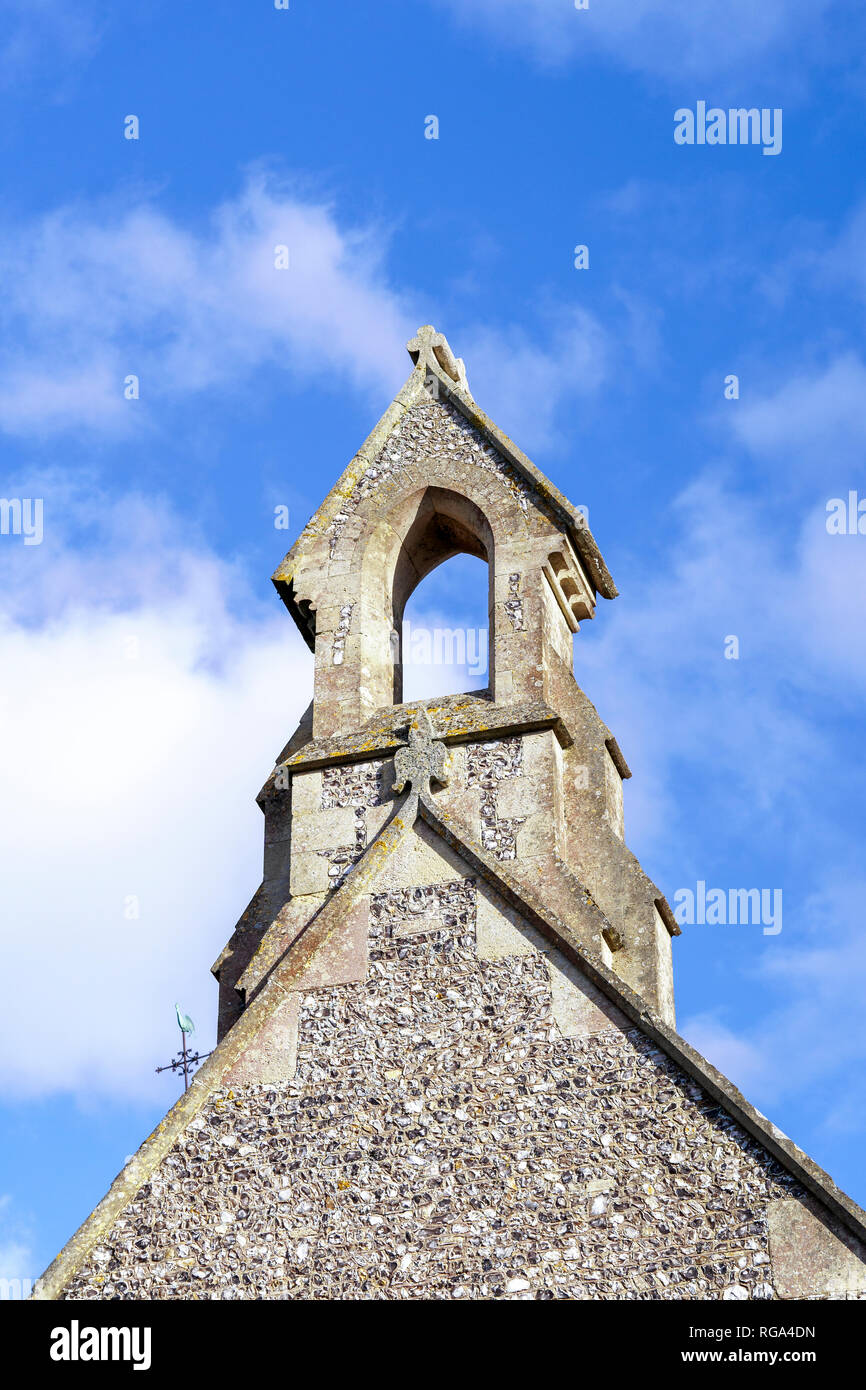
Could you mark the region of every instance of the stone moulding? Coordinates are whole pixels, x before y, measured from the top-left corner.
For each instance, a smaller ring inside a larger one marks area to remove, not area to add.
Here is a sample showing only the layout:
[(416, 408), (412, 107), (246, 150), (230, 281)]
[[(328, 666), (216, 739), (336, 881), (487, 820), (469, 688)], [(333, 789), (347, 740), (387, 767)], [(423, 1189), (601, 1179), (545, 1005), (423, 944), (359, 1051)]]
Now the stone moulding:
[(446, 745), (453, 746), (478, 740), (496, 740), (520, 734), (552, 730), (561, 748), (571, 747), (573, 738), (562, 718), (543, 702), (501, 707), (485, 701), (473, 693), (472, 701), (454, 701), (450, 709), (443, 710), (435, 700), (389, 707), (381, 719), (371, 720), (361, 733), (308, 743), (282, 761), (270, 776), (260, 795), (268, 795), (280, 766), (292, 773), (315, 770), (338, 764), (391, 756), (405, 741), (403, 732), (422, 706), (430, 712), (439, 726), (437, 739)]
[[(744, 1099), (739, 1090), (645, 1005), (644, 1001), (578, 940), (573, 930), (476, 843), (454, 817), (441, 811), (430, 797), (410, 789), (399, 801), (392, 816), (332, 896), (313, 917), (269, 975), (267, 981), (194, 1078), (192, 1084), (116, 1178), (109, 1191), (36, 1284), (32, 1297), (41, 1300), (57, 1299), (99, 1241), (167, 1154), (212, 1093), (232, 1075), (243, 1077), (243, 1057), (263, 1026), (297, 988), (317, 956), (338, 938), (350, 913), (370, 894), (380, 873), (420, 819), (534, 927), (549, 940), (604, 996), (694, 1080), (822, 1204), (857, 1241), (866, 1242), (866, 1214), (837, 1187), (833, 1180), (784, 1134)], [(584, 909), (603, 923), (606, 919), (586, 892)]]
[(618, 772), (623, 781), (632, 778), (632, 773), (621, 751), (617, 741), (613, 736), (605, 738), (605, 745)]

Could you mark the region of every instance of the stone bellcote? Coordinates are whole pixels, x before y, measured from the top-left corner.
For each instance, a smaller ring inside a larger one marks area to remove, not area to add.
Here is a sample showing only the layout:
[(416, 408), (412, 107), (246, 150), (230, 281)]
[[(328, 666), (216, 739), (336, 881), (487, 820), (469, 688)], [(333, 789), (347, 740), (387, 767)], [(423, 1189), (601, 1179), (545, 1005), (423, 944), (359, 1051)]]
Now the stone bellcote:
[(477, 407), (470, 395), (462, 362), (454, 359), (444, 337), (427, 326), (407, 346), (415, 364), (410, 378), (276, 572), (273, 581), (315, 655), (314, 736), (350, 733), (381, 709), (402, 701), (401, 628), (405, 603), (424, 576), (451, 556), (464, 551), (488, 562), (491, 698), (498, 704), (548, 698), (571, 673), (571, 639), (581, 619), (593, 617), (598, 594), (611, 599), (617, 592), (584, 519)]
[[(611, 733), (573, 678), (573, 635), (617, 590), (584, 517), (475, 404), (463, 366), (443, 336), (427, 325), (407, 344), (413, 366), (409, 379), (273, 575), (275, 586), (316, 657), (312, 704), (259, 797), (266, 817), (265, 878), (219, 965), (222, 1029), (229, 1027), (260, 987), (267, 966), (362, 860), (374, 858), (388, 818), (399, 813), (412, 749), (428, 748), (432, 770), (419, 803), (433, 819), (443, 814), (469, 854), (490, 855), (491, 874), (505, 869), (522, 890), (536, 892), (578, 938), (666, 1019), (674, 1019), (670, 936), (678, 931), (666, 902), (624, 844), (622, 781), (631, 774)], [(405, 604), (420, 581), (439, 564), (462, 551), (486, 560), (489, 576), (490, 690), (403, 705), (400, 635)]]

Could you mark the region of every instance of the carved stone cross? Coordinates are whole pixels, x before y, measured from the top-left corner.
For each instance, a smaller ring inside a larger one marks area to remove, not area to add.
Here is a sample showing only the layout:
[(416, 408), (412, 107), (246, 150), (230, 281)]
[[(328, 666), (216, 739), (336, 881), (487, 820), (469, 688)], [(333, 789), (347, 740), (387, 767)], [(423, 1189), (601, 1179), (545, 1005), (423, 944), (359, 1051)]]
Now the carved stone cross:
[(431, 779), (443, 786), (448, 784), (446, 750), (442, 742), (435, 739), (431, 723), (425, 710), (421, 710), (409, 726), (407, 743), (396, 750), (394, 759), (395, 775), (395, 790), (400, 793), (410, 784), (414, 793), (425, 795), (432, 792)]
[(414, 363), (434, 372), (437, 366), (467, 396), (472, 399), (466, 378), (465, 366), (463, 360), (455, 357), (444, 335), (437, 332), (432, 325), (423, 325), (407, 344), (407, 349)]

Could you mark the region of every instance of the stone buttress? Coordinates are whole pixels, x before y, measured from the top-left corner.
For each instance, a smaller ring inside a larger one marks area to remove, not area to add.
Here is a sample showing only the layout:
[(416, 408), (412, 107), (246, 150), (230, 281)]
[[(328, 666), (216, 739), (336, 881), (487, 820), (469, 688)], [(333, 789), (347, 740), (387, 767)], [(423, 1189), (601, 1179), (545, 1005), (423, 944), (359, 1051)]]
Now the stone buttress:
[[(219, 984), (219, 1046), (38, 1285), (39, 1298), (835, 1298), (864, 1296), (864, 1213), (674, 1031), (671, 937), (679, 933), (667, 902), (624, 843), (622, 781), (631, 774), (616, 741), (572, 676), (573, 634), (616, 589), (584, 518), (477, 407), (445, 339), (427, 326), (408, 344), (414, 367), (408, 381), (274, 575), (275, 586), (315, 655), (313, 701), (258, 797), (265, 819), (264, 880), (214, 968)], [(463, 551), (488, 562), (490, 690), (403, 704), (400, 635), (405, 602), (432, 568)]]

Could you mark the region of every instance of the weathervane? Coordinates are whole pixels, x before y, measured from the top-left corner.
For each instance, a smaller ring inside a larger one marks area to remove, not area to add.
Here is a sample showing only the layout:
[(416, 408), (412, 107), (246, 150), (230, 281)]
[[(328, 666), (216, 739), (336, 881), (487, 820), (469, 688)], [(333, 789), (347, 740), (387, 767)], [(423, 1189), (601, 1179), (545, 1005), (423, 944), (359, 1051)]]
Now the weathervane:
[(179, 1004), (175, 1003), (176, 1016), (182, 1039), (182, 1049), (170, 1063), (154, 1068), (157, 1073), (169, 1070), (176, 1073), (182, 1071), (184, 1079), (184, 1091), (188, 1090), (190, 1072), (190, 1068), (197, 1065), (212, 1053), (201, 1054), (197, 1051), (193, 1053), (187, 1051), (187, 1036), (195, 1032), (193, 1021), (189, 1016), (180, 1012)]

